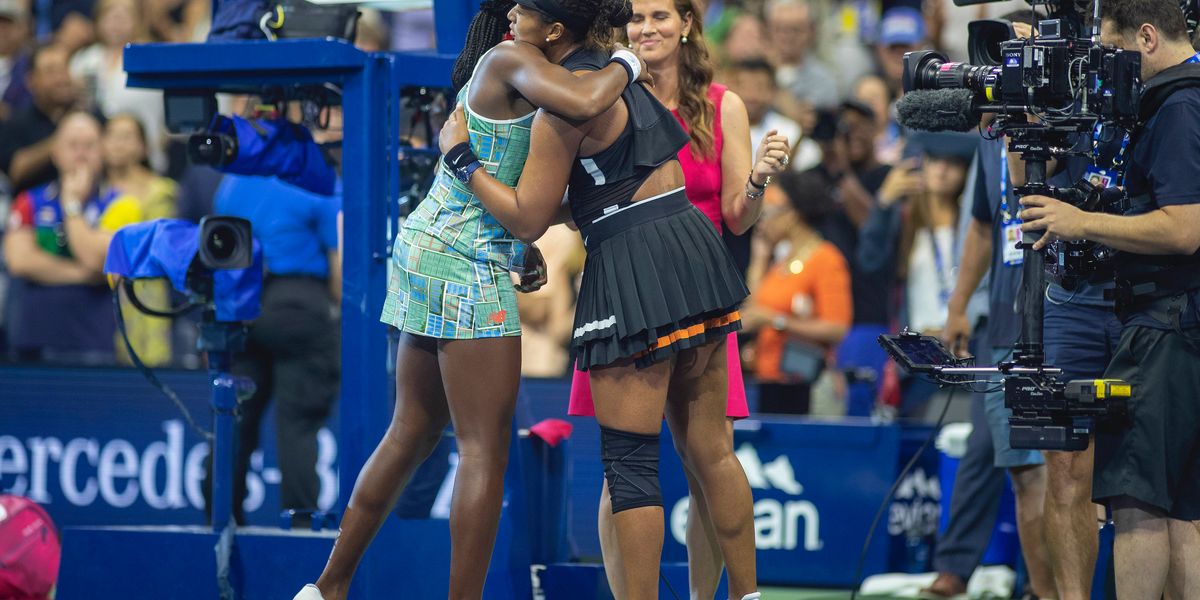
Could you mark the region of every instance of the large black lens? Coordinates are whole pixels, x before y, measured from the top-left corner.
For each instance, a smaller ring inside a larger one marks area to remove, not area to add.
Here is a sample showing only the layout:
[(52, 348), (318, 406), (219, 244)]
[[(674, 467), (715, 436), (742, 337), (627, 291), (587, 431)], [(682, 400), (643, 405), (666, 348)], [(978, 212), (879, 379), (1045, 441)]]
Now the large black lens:
[(189, 137), (187, 144), (188, 155), (193, 164), (207, 165), (215, 167), (222, 167), (227, 165), (237, 156), (237, 140), (231, 136), (215, 133), (197, 133)]
[(250, 267), (252, 263), (253, 242), (250, 222), (240, 218), (220, 216), (208, 216), (201, 220), (199, 257), (201, 264), (210, 269), (242, 269)]
[(936, 85), (937, 81), (936, 72), (947, 59), (942, 55), (934, 51), (922, 50), (905, 53), (903, 58), (904, 68), (902, 80), (903, 89), (907, 92), (911, 91), (929, 89), (937, 89)]
[(210, 255), (221, 261), (225, 261), (236, 251), (237, 239), (236, 233), (228, 225), (222, 224), (212, 229), (206, 241)]
[(995, 66), (978, 66), (957, 62), (948, 62), (944, 56), (936, 52), (925, 50), (906, 53), (904, 59), (903, 88), (907, 91), (924, 90), (967, 89), (977, 94), (988, 95), (988, 89), (997, 86), (1001, 67)]

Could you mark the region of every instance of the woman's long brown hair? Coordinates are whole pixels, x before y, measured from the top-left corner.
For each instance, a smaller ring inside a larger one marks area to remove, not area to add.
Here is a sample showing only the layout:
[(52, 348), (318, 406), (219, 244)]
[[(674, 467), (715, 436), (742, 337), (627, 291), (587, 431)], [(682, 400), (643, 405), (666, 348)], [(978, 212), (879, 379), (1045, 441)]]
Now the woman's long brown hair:
[(693, 0), (674, 0), (675, 9), (680, 16), (685, 18), (690, 14), (693, 21), (687, 36), (688, 43), (680, 45), (678, 95), (678, 110), (689, 131), (692, 155), (699, 160), (714, 158), (714, 136), (715, 106), (708, 96), (708, 90), (713, 81), (714, 67), (703, 33), (702, 15)]

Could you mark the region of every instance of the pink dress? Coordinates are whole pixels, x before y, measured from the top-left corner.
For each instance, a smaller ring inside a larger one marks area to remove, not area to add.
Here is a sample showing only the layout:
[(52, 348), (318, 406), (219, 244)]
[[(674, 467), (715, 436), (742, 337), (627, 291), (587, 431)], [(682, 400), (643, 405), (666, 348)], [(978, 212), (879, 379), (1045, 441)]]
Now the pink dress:
[[(721, 209), (721, 190), (722, 176), (720, 158), (723, 147), (723, 135), (721, 127), (721, 106), (726, 87), (715, 83), (709, 86), (708, 95), (714, 106), (714, 147), (713, 158), (706, 160), (697, 160), (692, 154), (690, 144), (681, 150), (678, 156), (685, 176), (685, 191), (689, 200), (707, 216), (719, 232), (723, 232)], [(743, 376), (740, 363), (736, 334), (730, 333), (727, 342), (728, 385), (727, 406), (727, 417), (738, 419), (749, 416)], [(575, 370), (573, 375), (568, 414), (575, 416), (594, 416), (594, 406), (587, 373)], [(686, 129), (686, 125), (676, 109), (674, 115)]]

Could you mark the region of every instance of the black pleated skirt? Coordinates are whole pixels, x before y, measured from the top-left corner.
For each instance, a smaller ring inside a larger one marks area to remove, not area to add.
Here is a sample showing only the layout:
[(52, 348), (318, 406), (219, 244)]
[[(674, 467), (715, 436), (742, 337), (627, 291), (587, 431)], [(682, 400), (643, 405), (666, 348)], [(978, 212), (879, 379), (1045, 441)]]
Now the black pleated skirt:
[(738, 308), (748, 294), (745, 283), (713, 224), (687, 200), (682, 188), (661, 196), (631, 204), (604, 215), (581, 229), (588, 252), (575, 316), (571, 352), (579, 371), (609, 365), (623, 359), (632, 359), (639, 368), (670, 358), (680, 350), (702, 346), (741, 328)]

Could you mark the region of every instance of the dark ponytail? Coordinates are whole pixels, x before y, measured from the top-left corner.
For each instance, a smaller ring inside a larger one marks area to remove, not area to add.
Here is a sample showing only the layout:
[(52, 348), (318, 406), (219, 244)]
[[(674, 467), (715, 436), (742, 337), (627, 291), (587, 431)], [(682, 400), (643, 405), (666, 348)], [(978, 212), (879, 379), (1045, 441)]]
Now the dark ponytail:
[(470, 23), (463, 49), (455, 62), (451, 77), (452, 84), (456, 93), (468, 82), (479, 59), (489, 50), (502, 41), (509, 28), (508, 13), (516, 3), (512, 0), (483, 0), (480, 5), (480, 9)]
[(632, 17), (631, 0), (557, 0), (568, 12), (589, 17), (587, 28), (579, 29), (568, 28), (578, 41), (587, 46), (603, 48), (608, 49), (617, 39), (614, 29), (625, 27)]

